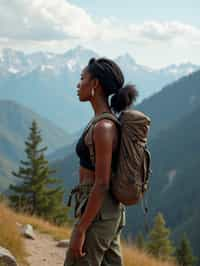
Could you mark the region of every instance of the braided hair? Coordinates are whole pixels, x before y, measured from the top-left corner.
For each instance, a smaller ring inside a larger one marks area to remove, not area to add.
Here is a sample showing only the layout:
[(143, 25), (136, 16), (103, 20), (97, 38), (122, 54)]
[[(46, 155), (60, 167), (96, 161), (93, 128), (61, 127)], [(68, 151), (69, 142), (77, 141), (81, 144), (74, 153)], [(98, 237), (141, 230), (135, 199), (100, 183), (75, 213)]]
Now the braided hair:
[(107, 97), (113, 94), (110, 105), (111, 109), (116, 113), (118, 113), (130, 106), (136, 99), (138, 95), (138, 91), (136, 89), (134, 85), (130, 84), (123, 86), (124, 84), (124, 76), (120, 68), (113, 60), (106, 58), (98, 58), (100, 59), (91, 58), (88, 63), (87, 68), (88, 72), (90, 73), (93, 78), (97, 78), (99, 81), (104, 91), (104, 92)]

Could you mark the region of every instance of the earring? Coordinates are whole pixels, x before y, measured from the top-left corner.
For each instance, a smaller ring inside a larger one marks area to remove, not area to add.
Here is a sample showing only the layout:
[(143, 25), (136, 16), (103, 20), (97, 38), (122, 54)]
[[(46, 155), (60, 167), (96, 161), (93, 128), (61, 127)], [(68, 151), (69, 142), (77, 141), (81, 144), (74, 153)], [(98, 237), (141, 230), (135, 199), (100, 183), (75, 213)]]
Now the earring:
[(91, 96), (94, 97), (94, 88), (92, 88), (91, 91)]

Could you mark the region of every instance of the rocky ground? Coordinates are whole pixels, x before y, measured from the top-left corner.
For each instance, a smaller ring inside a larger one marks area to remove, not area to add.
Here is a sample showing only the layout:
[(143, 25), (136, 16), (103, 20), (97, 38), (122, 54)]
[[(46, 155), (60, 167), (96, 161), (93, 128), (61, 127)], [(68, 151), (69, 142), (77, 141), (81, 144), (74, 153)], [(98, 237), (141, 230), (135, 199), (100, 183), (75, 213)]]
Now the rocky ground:
[(35, 240), (29, 239), (24, 239), (25, 243), (28, 254), (29, 254), (28, 259), (30, 266), (60, 266), (64, 264), (64, 260), (66, 251), (66, 248), (59, 247), (55, 246), (57, 245), (57, 241), (56, 241), (50, 236), (46, 234), (42, 234), (37, 232), (35, 232), (35, 236), (36, 236)]

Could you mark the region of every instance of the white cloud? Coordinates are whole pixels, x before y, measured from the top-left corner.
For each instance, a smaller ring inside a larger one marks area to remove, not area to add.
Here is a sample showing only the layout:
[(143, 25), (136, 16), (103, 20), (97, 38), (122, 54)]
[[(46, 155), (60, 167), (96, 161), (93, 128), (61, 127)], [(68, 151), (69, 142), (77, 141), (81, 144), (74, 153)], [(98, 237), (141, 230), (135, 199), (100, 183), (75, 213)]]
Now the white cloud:
[(175, 21), (169, 22), (165, 22), (149, 21), (151, 22), (146, 22), (141, 25), (135, 26), (137, 25), (131, 25), (131, 27), (132, 31), (137, 33), (138, 35), (139, 36), (144, 38), (148, 40), (159, 41), (163, 41), (176, 39), (180, 38), (181, 39), (185, 39), (189, 38), (194, 39), (192, 40), (199, 39), (200, 41), (200, 29), (196, 28), (193, 26), (189, 25), (179, 22)]
[(70, 40), (75, 39), (84, 41), (95, 40), (103, 41), (124, 40), (131, 42), (147, 42), (156, 41), (163, 42), (178, 39), (183, 39), (187, 41), (192, 41), (196, 43), (200, 42), (200, 29), (177, 21), (168, 22), (148, 21), (141, 24), (131, 24), (127, 25), (122, 23), (113, 18), (105, 18), (100, 21), (96, 22), (85, 10), (70, 3), (65, 0), (13, 0), (11, 1), (1, 0), (0, 19), (0, 38), (6, 38), (20, 40), (45, 41), (56, 40)]
[(100, 19), (95, 18), (84, 9), (72, 4), (66, 0), (0, 0), (0, 50), (4, 47), (8, 47), (29, 52), (40, 50), (47, 50), (55, 52), (62, 52), (77, 45), (81, 45), (94, 50), (99, 54), (105, 54), (115, 56), (127, 51), (133, 54), (138, 61), (151, 65), (163, 65), (167, 62), (180, 62), (183, 57), (194, 62), (199, 62), (198, 52), (200, 44), (200, 28), (177, 21), (145, 21), (139, 24), (133, 23), (125, 23), (115, 17), (111, 17)]
[(64, 0), (20, 0), (6, 1), (4, 0), (0, 10), (0, 36), (17, 39), (34, 40), (53, 40), (73, 38), (88, 38), (88, 33), (91, 37), (96, 34), (96, 26), (89, 15), (82, 9), (71, 4)]

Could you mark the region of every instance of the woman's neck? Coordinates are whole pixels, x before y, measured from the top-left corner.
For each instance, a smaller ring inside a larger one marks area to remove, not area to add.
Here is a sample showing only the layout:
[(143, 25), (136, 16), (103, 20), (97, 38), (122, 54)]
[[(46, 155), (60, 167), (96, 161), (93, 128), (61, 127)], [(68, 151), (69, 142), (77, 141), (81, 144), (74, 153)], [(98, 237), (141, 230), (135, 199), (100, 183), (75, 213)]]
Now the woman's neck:
[(112, 113), (112, 112), (107, 102), (105, 101), (97, 101), (95, 102), (91, 102), (92, 107), (94, 111), (94, 116), (97, 116), (105, 112)]

